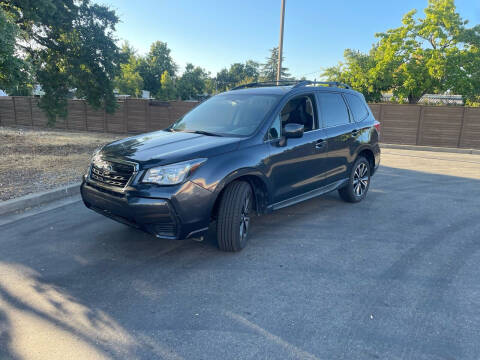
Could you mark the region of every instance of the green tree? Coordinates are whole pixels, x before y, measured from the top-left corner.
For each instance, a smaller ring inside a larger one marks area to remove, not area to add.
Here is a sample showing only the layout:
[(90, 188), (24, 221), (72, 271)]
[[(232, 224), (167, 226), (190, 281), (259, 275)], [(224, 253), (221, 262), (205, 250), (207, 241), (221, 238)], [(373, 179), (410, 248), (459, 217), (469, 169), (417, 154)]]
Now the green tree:
[(66, 101), (71, 89), (76, 89), (77, 96), (85, 98), (94, 107), (103, 107), (109, 112), (114, 111), (116, 103), (113, 91), (113, 79), (120, 69), (121, 56), (113, 35), (118, 19), (114, 11), (105, 6), (92, 3), (88, 0), (36, 0), (34, 4), (29, 0), (0, 1), (0, 7), (9, 16), (19, 29), (17, 35), (16, 49), (25, 58), (31, 59), (35, 79), (42, 87), (45, 94), (40, 100), (39, 104), (45, 111), (51, 124), (57, 116), (66, 116), (67, 110)]
[(216, 86), (219, 91), (224, 91), (235, 86), (249, 82), (253, 82), (258, 81), (259, 75), (259, 63), (252, 60), (248, 60), (244, 63), (235, 63), (231, 65), (229, 69), (225, 68), (218, 72), (216, 78)]
[(416, 103), (425, 93), (440, 93), (449, 90), (460, 91), (468, 98), (478, 94), (478, 69), (475, 75), (475, 68), (462, 66), (469, 59), (478, 65), (478, 42), (480, 38), (478, 28), (468, 29), (464, 26), (469, 22), (463, 20), (456, 11), (454, 0), (429, 0), (428, 7), (424, 10), (425, 18), (416, 17), (416, 10), (409, 11), (402, 19), (403, 26), (376, 35), (380, 38), (375, 55), (376, 65), (373, 75), (383, 79), (390, 84), (394, 97), (401, 103), (405, 99), (410, 103)]
[(238, 85), (240, 82), (245, 83), (245, 80), (248, 79), (255, 81), (259, 78), (259, 63), (252, 60), (248, 60), (244, 63), (235, 63), (230, 66), (229, 72), (229, 76), (234, 85)]
[(235, 84), (235, 86), (243, 85), (253, 83), (257, 81), (258, 80), (252, 77), (248, 77), (248, 76), (244, 78), (240, 81)]
[(231, 76), (228, 69), (226, 67), (219, 72), (218, 72), (214, 83), (215, 87), (215, 91), (222, 92), (232, 87), (235, 83)]
[(218, 90), (216, 78), (207, 77), (205, 81), (205, 92), (208, 94), (214, 94), (218, 93)]
[(260, 69), (259, 71), (260, 64), (257, 62), (253, 60), (247, 60), (245, 63), (243, 72), (244, 78), (251, 78), (257, 80), (260, 74)]
[(375, 57), (375, 47), (367, 54), (354, 50), (346, 49), (344, 53), (344, 62), (340, 62), (337, 66), (330, 67), (325, 70), (322, 75), (329, 81), (336, 81), (345, 83), (364, 94), (365, 98), (368, 102), (381, 102), (382, 92), (389, 89), (389, 83), (387, 83), (375, 73), (375, 68), (376, 64)]
[(126, 41), (122, 46), (121, 53), (127, 61), (127, 62), (120, 64), (121, 71), (119, 75), (115, 79), (115, 86), (121, 94), (125, 94), (138, 97), (140, 95), (143, 88), (143, 80), (138, 70), (140, 60), (135, 51)]
[(176, 75), (177, 67), (170, 54), (171, 50), (168, 48), (167, 43), (157, 41), (151, 44), (150, 50), (146, 57), (142, 59), (139, 65), (139, 72), (144, 82), (144, 89), (150, 91), (152, 95), (158, 94), (161, 86), (161, 76), (166, 70), (172, 78)]
[(12, 17), (1, 8), (0, 9), (0, 88), (5, 90), (12, 95), (28, 95), (31, 90), (29, 67), (28, 61), (15, 56), (15, 52), (16, 38), (19, 36), (20, 30), (13, 20)]
[[(449, 79), (449, 86), (456, 94), (462, 94), (467, 105), (476, 106), (480, 106), (480, 25), (477, 25), (471, 29), (467, 29), (461, 34), (460, 39), (464, 45), (464, 46), (450, 63), (447, 69), (447, 73), (450, 74)], [(455, 64), (459, 64), (459, 66), (455, 66)]]
[(402, 26), (375, 35), (380, 39), (367, 54), (351, 50), (345, 50), (345, 61), (337, 66), (328, 68), (323, 75), (329, 79), (347, 82), (363, 93), (368, 101), (379, 101), (382, 92), (391, 91), (398, 102), (417, 103), (425, 93), (442, 93), (447, 91), (462, 94), (468, 103), (478, 102), (480, 91), (480, 26), (465, 28), (468, 22), (462, 19), (456, 11), (454, 0), (430, 0), (422, 18), (416, 15), (416, 9), (409, 12), (402, 18)]
[(165, 100), (166, 101), (171, 100), (175, 100), (176, 98), (176, 91), (174, 82), (168, 71), (165, 70), (162, 75), (161, 78), (161, 88), (158, 94), (158, 98), (161, 100)]
[(178, 81), (177, 90), (178, 94), (182, 100), (196, 99), (198, 95), (203, 94), (205, 90), (206, 82), (208, 74), (205, 70), (200, 67), (195, 67), (193, 64), (189, 63), (186, 66), (185, 70), (181, 77)]
[[(266, 58), (266, 63), (262, 64), (260, 72), (260, 81), (275, 81), (276, 79), (278, 68), (278, 47), (273, 47), (275, 48), (270, 49), (270, 56)], [(282, 66), (280, 74), (280, 79), (285, 80), (291, 76), (288, 72), (288, 68)], [(284, 56), (282, 56), (282, 65), (284, 62)]]

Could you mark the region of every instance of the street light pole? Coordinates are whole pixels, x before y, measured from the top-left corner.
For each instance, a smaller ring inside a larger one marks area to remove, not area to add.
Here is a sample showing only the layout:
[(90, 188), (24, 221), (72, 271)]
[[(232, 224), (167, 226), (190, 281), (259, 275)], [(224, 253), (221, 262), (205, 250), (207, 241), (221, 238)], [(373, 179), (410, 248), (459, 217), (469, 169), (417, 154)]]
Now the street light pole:
[(278, 86), (281, 79), (282, 60), (283, 46), (283, 42), (284, 24), (285, 4), (286, 0), (282, 0), (281, 3), (281, 8), (280, 29), (280, 35), (278, 53), (278, 64), (276, 77), (277, 83)]

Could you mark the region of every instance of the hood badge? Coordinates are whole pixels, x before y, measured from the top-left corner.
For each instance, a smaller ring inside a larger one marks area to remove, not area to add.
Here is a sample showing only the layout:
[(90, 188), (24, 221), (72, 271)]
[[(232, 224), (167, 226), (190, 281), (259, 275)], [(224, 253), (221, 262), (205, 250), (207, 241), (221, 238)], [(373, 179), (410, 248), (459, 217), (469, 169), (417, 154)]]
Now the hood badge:
[(94, 166), (101, 170), (105, 173), (107, 174), (113, 171), (113, 169), (112, 165), (108, 162), (104, 160), (99, 157), (95, 157), (93, 160), (93, 162)]

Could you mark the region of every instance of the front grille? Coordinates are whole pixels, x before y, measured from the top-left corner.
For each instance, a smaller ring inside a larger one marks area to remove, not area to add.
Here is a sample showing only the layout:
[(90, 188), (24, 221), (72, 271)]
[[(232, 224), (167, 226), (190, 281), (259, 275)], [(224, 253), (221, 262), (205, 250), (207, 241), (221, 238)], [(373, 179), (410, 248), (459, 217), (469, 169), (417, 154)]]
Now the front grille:
[(134, 173), (135, 169), (133, 165), (120, 163), (101, 159), (102, 160), (93, 160), (90, 173), (90, 177), (93, 181), (110, 186), (121, 188), (125, 187)]

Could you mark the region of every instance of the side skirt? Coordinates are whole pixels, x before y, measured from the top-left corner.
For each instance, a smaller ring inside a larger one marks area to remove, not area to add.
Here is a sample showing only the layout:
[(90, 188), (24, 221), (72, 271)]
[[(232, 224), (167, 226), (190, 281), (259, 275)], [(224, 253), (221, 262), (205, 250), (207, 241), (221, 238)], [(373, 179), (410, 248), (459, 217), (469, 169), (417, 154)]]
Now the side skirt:
[(318, 188), (297, 196), (278, 202), (267, 207), (267, 212), (269, 212), (293, 205), (300, 202), (322, 195), (340, 188), (348, 182), (348, 178), (345, 178), (332, 183), (322, 187)]

